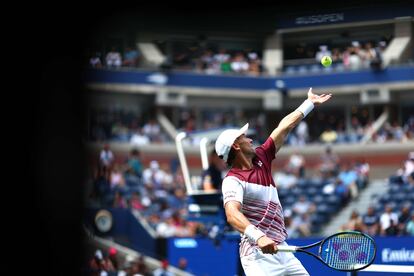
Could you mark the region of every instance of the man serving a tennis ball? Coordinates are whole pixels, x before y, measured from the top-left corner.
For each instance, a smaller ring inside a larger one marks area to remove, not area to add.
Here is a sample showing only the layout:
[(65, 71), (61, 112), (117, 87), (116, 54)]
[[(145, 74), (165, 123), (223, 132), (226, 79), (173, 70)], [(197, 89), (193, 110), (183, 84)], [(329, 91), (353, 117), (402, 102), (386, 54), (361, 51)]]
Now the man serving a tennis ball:
[(332, 62), (332, 60), (330, 56), (323, 56), (321, 60), (321, 64), (325, 67), (327, 67), (331, 66)]
[(290, 131), (318, 105), (324, 103), (332, 97), (331, 93), (319, 95), (314, 94), (311, 87), (307, 95), (307, 99), (295, 110), (282, 119), (264, 143), (257, 148), (253, 148), (252, 140), (246, 136), (248, 124), (239, 129), (227, 129), (220, 134), (215, 143), (215, 149), (218, 156), (225, 161), (230, 168), (222, 183), (223, 200), (227, 221), (237, 230), (241, 233), (241, 239), (239, 253), (244, 271), (247, 276), (284, 275), (308, 276), (309, 274), (296, 257), (290, 252), (278, 252), (277, 245), (288, 245), (285, 241), (287, 235), (282, 208), (275, 183), (272, 176), (271, 165), (273, 159), (284, 143), (286, 137)]

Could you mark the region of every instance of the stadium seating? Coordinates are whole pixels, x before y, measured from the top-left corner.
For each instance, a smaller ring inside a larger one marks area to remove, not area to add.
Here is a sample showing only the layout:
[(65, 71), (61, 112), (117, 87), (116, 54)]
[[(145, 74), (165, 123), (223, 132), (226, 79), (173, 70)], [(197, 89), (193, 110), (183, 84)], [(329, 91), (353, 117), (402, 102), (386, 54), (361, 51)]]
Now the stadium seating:
[(378, 195), (374, 195), (371, 200), (373, 201), (372, 206), (374, 207), (375, 213), (379, 218), (384, 211), (386, 206), (392, 207), (391, 208), (399, 217), (402, 207), (406, 206), (410, 206), (410, 212), (414, 212), (414, 185), (413, 185), (402, 179), (402, 177), (395, 175), (391, 175), (388, 180), (388, 188), (384, 194)]

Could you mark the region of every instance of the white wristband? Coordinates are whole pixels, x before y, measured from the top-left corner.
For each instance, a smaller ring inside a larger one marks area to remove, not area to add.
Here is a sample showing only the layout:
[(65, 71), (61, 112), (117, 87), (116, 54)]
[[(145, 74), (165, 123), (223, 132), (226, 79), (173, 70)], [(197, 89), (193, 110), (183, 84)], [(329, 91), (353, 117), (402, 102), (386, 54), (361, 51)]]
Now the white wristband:
[(314, 104), (308, 99), (307, 99), (296, 109), (299, 111), (303, 114), (305, 118), (313, 109), (314, 107)]
[(247, 226), (244, 232), (244, 233), (249, 240), (253, 243), (257, 243), (257, 240), (262, 237), (266, 235), (265, 234), (255, 226), (251, 224)]

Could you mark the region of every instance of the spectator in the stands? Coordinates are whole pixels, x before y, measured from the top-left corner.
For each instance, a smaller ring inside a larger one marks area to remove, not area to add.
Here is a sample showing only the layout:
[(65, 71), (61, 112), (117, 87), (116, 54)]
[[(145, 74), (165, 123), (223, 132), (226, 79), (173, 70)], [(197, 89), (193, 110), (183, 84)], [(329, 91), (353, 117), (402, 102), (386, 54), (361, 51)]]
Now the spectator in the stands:
[(414, 172), (412, 173), (407, 177), (407, 181), (409, 185), (414, 186)]
[(334, 193), (340, 197), (341, 199), (341, 205), (343, 206), (347, 204), (351, 198), (349, 189), (348, 188), (339, 178), (336, 178), (334, 182)]
[(89, 63), (92, 68), (102, 68), (101, 54), (98, 52), (97, 52), (90, 58)]
[(338, 177), (347, 188), (350, 192), (350, 194), (352, 198), (356, 198), (358, 195), (358, 187), (357, 183), (358, 177), (357, 173), (352, 167), (351, 163), (349, 162), (345, 162), (342, 166), (342, 168), (338, 175)]
[(243, 73), (247, 72), (249, 68), (249, 64), (246, 59), (243, 53), (242, 52), (238, 52), (234, 57), (231, 62), (231, 68), (233, 72), (238, 73)]
[(128, 171), (134, 175), (140, 178), (142, 177), (143, 170), (143, 166), (140, 157), (140, 151), (137, 149), (132, 149), (129, 155), (129, 157), (127, 163), (128, 167)]
[(355, 163), (354, 170), (356, 171), (357, 175), (357, 184), (359, 189), (362, 189), (366, 187), (368, 183), (369, 178), (370, 168), (369, 164), (363, 159), (361, 159)]
[(261, 65), (260, 60), (256, 59), (255, 60), (251, 60), (249, 63), (248, 74), (252, 76), (259, 76), (261, 73)]
[(408, 119), (405, 123), (403, 127), (405, 134), (408, 140), (409, 139), (414, 139), (414, 115), (410, 115)]
[(186, 208), (186, 194), (184, 188), (176, 187), (178, 188), (174, 188), (169, 194), (167, 198), (168, 204), (172, 209), (177, 211), (182, 209), (185, 208)]
[[(163, 185), (163, 189), (170, 192), (173, 192), (173, 189), (176, 188), (174, 181), (174, 176), (171, 170), (170, 164), (166, 163), (162, 163), (160, 167), (161, 167), (161, 169), (164, 174)], [(178, 188), (178, 185), (177, 186)]]
[(149, 138), (151, 142), (161, 142), (160, 135), (161, 130), (159, 124), (155, 121), (157, 120), (150, 118), (147, 123), (144, 125), (143, 130), (144, 135), (145, 135)]
[(316, 54), (315, 58), (317, 62), (321, 62), (319, 61), (321, 60), (323, 56), (331, 56), (331, 52), (332, 51), (328, 50), (328, 46), (326, 45), (321, 45), (319, 46), (319, 50)]
[(382, 70), (383, 68), (383, 53), (385, 50), (386, 46), (386, 42), (384, 41), (380, 41), (377, 46), (377, 47), (374, 48), (375, 54), (374, 58), (372, 59), (370, 63), (370, 67), (374, 70)]
[(365, 230), (368, 234), (372, 236), (376, 236), (378, 234), (379, 230), (379, 218), (377, 214), (375, 213), (375, 209), (371, 206), (369, 206), (365, 215), (363, 215), (362, 220)]
[(174, 274), (172, 272), (168, 271), (169, 262), (166, 259), (161, 261), (161, 267), (160, 267), (153, 271), (153, 276), (174, 276)]
[(359, 214), (356, 210), (353, 210), (349, 219), (348, 222), (343, 225), (341, 230), (346, 231), (364, 231), (364, 226), (361, 218)]
[(227, 52), (228, 51), (224, 48), (221, 48), (218, 53), (216, 53), (213, 57), (214, 60), (220, 64), (224, 63), (229, 61), (231, 57)]
[(261, 62), (259, 58), (258, 54), (251, 49), (246, 49), (247, 57), (249, 65), (248, 74), (251, 75), (256, 76), (260, 75), (261, 71)]
[(409, 152), (407, 160), (404, 161), (402, 167), (396, 171), (396, 177), (400, 179), (400, 182), (407, 183), (405, 182), (409, 182), (410, 174), (411, 176), (414, 172), (414, 151), (410, 152)]
[(172, 237), (175, 235), (175, 228), (173, 225), (173, 220), (171, 217), (166, 219), (161, 219), (159, 223), (156, 224), (156, 232), (159, 237), (161, 237), (165, 238)]
[(135, 260), (135, 256), (131, 255), (127, 255), (123, 264), (122, 268), (123, 269), (118, 272), (118, 276), (127, 276), (134, 275), (132, 270), (132, 266)]
[(120, 191), (115, 191), (114, 199), (113, 202), (113, 206), (111, 207), (118, 208), (126, 208), (128, 207), (126, 199), (125, 199)]
[(323, 177), (328, 178), (336, 175), (338, 171), (339, 165), (339, 159), (338, 155), (333, 152), (331, 146), (327, 146), (325, 152), (321, 155), (319, 169)]
[(147, 190), (151, 191), (159, 197), (165, 197), (167, 194), (165, 190), (164, 189), (164, 184), (166, 176), (165, 171), (161, 170), (158, 161), (154, 160), (153, 159), (150, 163), (150, 167), (144, 170), (143, 173), (143, 177), (144, 185), (146, 186)]
[(114, 160), (114, 155), (112, 152), (108, 143), (105, 143), (102, 150), (101, 151), (99, 157), (99, 170), (101, 170), (104, 176), (109, 180), (110, 172), (111, 172)]
[(111, 130), (112, 136), (111, 138), (116, 141), (124, 142), (128, 141), (129, 130), (127, 126), (120, 120), (117, 120), (112, 126)]
[(392, 138), (394, 141), (402, 142), (407, 140), (407, 138), (404, 131), (402, 126), (396, 121), (394, 121), (391, 126), (391, 130)]
[(126, 47), (125, 54), (124, 52), (123, 66), (130, 67), (136, 67), (138, 63), (139, 53), (137, 50), (137, 49), (130, 47)]
[(399, 213), (398, 218), (398, 232), (400, 235), (404, 235), (406, 234), (405, 229), (406, 231), (406, 226), (409, 221), (411, 216), (410, 211), (410, 206), (411, 205), (407, 204), (403, 206), (402, 206)]
[(186, 258), (182, 257), (181, 257), (178, 262), (178, 268), (184, 271), (187, 271), (188, 267), (188, 260)]
[(111, 260), (108, 258), (107, 254), (102, 252), (102, 250), (98, 249), (97, 249), (93, 258), (90, 260), (89, 265), (89, 269), (91, 273), (90, 275), (99, 276), (104, 275), (108, 275), (108, 272), (115, 272), (115, 269), (113, 265)]
[(180, 212), (177, 211), (173, 213), (172, 218), (172, 223), (175, 229), (175, 233), (174, 236), (179, 237), (193, 237), (195, 234), (195, 224), (183, 219), (182, 214), (181, 216)]
[(414, 236), (414, 211), (411, 212), (411, 217), (406, 226), (406, 233), (411, 236)]
[(343, 121), (341, 120), (337, 123), (336, 127), (336, 131), (337, 137), (336, 143), (346, 143), (347, 141), (347, 135), (345, 131), (345, 127)]
[(307, 237), (311, 235), (310, 225), (311, 225), (310, 217), (309, 213), (306, 212), (299, 215), (294, 216), (292, 224), (296, 225), (296, 228), (302, 237)]
[(107, 53), (106, 58), (106, 64), (108, 68), (120, 68), (122, 64), (122, 59), (121, 54), (117, 51), (115, 47), (112, 47), (111, 51)]
[(281, 170), (275, 171), (274, 175), (273, 173), (273, 178), (279, 189), (290, 189), (296, 186), (298, 181), (298, 177), (295, 175), (289, 172), (285, 169), (286, 170)]
[(93, 180), (93, 188), (90, 195), (90, 200), (93, 201), (100, 201), (106, 193), (110, 191), (110, 187), (109, 178), (105, 175), (103, 170), (98, 170), (96, 171), (96, 175)]
[(213, 66), (214, 63), (213, 52), (212, 50), (208, 49), (202, 55), (199, 60), (200, 62), (198, 69), (207, 73), (211, 73), (209, 74), (215, 73)]
[(308, 126), (306, 122), (307, 121), (301, 121), (296, 128), (295, 132), (297, 140), (297, 145), (302, 146), (306, 144), (309, 138), (309, 135)]
[(295, 150), (292, 155), (291, 154), (286, 165), (286, 171), (294, 175), (299, 178), (304, 177), (305, 175), (305, 160), (303, 156), (296, 150)]
[(352, 47), (349, 48), (348, 68), (352, 70), (357, 70), (361, 68), (362, 66), (362, 62), (361, 58), (359, 54), (360, 50), (360, 43), (357, 41), (353, 41), (352, 43)]
[(145, 257), (142, 255), (140, 255), (137, 260), (136, 263), (136, 269), (134, 269), (134, 272), (138, 274), (140, 274), (144, 276), (149, 276), (151, 275), (150, 270), (147, 265), (145, 261)]
[(131, 196), (128, 203), (129, 207), (133, 210), (141, 211), (145, 209), (144, 204), (143, 206), (142, 201), (139, 192), (133, 191), (135, 192), (132, 192)]
[(333, 48), (332, 51), (332, 56), (331, 56), (333, 64), (334, 63), (338, 63), (342, 62), (342, 53), (339, 48)]
[(300, 199), (294, 203), (292, 207), (292, 211), (297, 215), (307, 214), (309, 215), (315, 212), (316, 210), (316, 205), (312, 202), (305, 197), (307, 196), (302, 195), (298, 198)]
[(287, 233), (290, 238), (296, 238), (300, 237), (300, 233), (298, 229), (297, 230), (298, 226), (295, 224), (293, 224), (293, 220), (292, 213), (291, 211), (287, 209), (284, 213), (284, 221)]
[(384, 236), (389, 236), (396, 235), (398, 232), (398, 216), (395, 212), (394, 214), (392, 207), (390, 205), (386, 205), (385, 210), (381, 215), (380, 218), (380, 234)]
[(226, 166), (226, 165), (223, 161), (223, 160), (218, 157), (215, 150), (214, 149), (210, 152), (209, 159), (209, 166), (207, 170), (203, 171), (201, 178), (202, 180), (202, 184), (203, 190), (208, 191), (221, 191), (221, 185), (223, 178), (223, 171), (225, 170)]
[(117, 252), (118, 252), (116, 248), (114, 247), (110, 247), (108, 250), (108, 257), (112, 263), (115, 270), (118, 270), (120, 268), (119, 263)]
[(133, 132), (130, 139), (130, 143), (134, 145), (139, 146), (145, 145), (150, 143), (150, 138), (147, 136), (143, 134), (143, 132), (142, 128), (138, 128), (133, 131)]
[(103, 269), (103, 255), (101, 250), (99, 249), (98, 248), (95, 252), (94, 256), (89, 260), (89, 265), (88, 269), (90, 273), (90, 275), (96, 276), (100, 276)]
[(114, 265), (111, 257), (110, 256), (108, 251), (103, 251), (103, 262), (104, 270), (109, 273), (116, 273), (116, 269)]
[(351, 143), (359, 142), (361, 138), (362, 138), (364, 134), (364, 130), (359, 120), (356, 116), (353, 116), (351, 119), (351, 125), (349, 130), (348, 131), (348, 138)]
[(326, 143), (324, 144), (331, 143), (335, 143), (337, 140), (337, 134), (335, 130), (333, 129), (328, 125), (322, 133), (320, 137), (321, 142)]
[(125, 186), (126, 184), (124, 174), (122, 169), (120, 165), (115, 163), (111, 172), (110, 177), (110, 184), (111, 190), (117, 189), (121, 189), (122, 190)]
[(371, 42), (367, 42), (364, 46), (360, 51), (360, 56), (362, 60), (363, 66), (365, 68), (369, 68), (371, 65), (372, 60), (374, 60), (375, 59), (377, 54)]

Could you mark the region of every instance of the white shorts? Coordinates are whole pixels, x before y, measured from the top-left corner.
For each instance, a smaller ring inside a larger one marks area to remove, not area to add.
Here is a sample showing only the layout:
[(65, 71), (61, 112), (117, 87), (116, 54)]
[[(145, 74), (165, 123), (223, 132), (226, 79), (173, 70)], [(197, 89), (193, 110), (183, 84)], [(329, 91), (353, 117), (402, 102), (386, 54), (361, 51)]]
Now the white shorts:
[[(245, 272), (246, 276), (269, 276), (282, 275), (309, 276), (309, 274), (298, 259), (294, 255), (293, 253), (287, 252), (279, 252), (275, 254), (265, 254), (259, 249), (255, 249), (251, 255), (241, 257), (241, 263)], [(288, 245), (284, 242), (279, 245)]]

